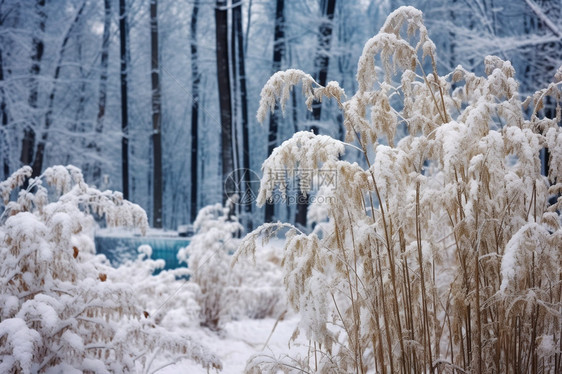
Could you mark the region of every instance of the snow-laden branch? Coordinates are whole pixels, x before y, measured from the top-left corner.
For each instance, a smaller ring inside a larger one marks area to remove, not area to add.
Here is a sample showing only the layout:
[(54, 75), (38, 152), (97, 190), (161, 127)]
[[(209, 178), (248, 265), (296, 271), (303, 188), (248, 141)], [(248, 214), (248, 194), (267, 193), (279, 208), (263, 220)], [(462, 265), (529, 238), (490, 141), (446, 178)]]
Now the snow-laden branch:
[(558, 28), (557, 26), (543, 11), (533, 0), (525, 0), (525, 2), (531, 9), (545, 24), (558, 38), (562, 38), (562, 33)]

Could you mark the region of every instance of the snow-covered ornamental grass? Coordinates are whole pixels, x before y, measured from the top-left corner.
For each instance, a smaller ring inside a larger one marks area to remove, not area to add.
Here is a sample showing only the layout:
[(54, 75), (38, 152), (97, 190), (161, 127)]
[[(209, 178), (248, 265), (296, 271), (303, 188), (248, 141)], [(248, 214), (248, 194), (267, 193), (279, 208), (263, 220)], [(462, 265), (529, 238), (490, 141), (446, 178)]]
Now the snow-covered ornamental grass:
[[(309, 235), (293, 228), (287, 237), (283, 261), (285, 285), (290, 303), (302, 315), (300, 330), (311, 341), (309, 357), (256, 356), (247, 364), (250, 372), (335, 372), (419, 373), (424, 372), (489, 373), (562, 373), (561, 337), (562, 311), (562, 219), (562, 138), (560, 105), (562, 69), (551, 85), (524, 100), (520, 98), (512, 64), (492, 55), (485, 59), (486, 76), (478, 76), (459, 67), (443, 77), (436, 74), (435, 45), (429, 38), (419, 10), (404, 6), (391, 14), (378, 34), (366, 43), (358, 65), (358, 90), (349, 100), (335, 81), (322, 88), (308, 75), (296, 69), (275, 73), (264, 87), (258, 117), (262, 121), (278, 99), (283, 108), (293, 86), (301, 82), (309, 107), (314, 100), (335, 99), (343, 111), (347, 143), (310, 132), (299, 132), (276, 149), (264, 164), (259, 203), (264, 204), (276, 188), (275, 172), (284, 168), (299, 175), (299, 169), (310, 175), (310, 169), (337, 171), (337, 189), (323, 192), (332, 197), (324, 207), (311, 207), (310, 213), (327, 212), (327, 216)], [(247, 236), (237, 255), (254, 252), (257, 237), (271, 235), (277, 226), (267, 224)], [(556, 118), (546, 118), (541, 110), (547, 98), (556, 103)], [(361, 152), (363, 166), (343, 160), (344, 151)], [(541, 175), (540, 149), (548, 149), (549, 160), (547, 176)], [(378, 77), (374, 58), (381, 58), (385, 77)], [(409, 134), (395, 143), (395, 133), (403, 125)]]
[[(104, 218), (109, 226), (134, 226), (143, 231), (147, 228), (146, 214), (140, 207), (123, 199), (121, 194), (109, 191), (101, 192), (85, 184), (81, 173), (77, 168), (57, 166), (46, 170), (39, 178), (30, 179), (31, 167), (24, 167), (0, 184), (4, 207), (0, 220), (0, 373), (78, 373), (85, 372), (108, 373), (138, 372), (151, 373), (159, 368), (182, 358), (190, 358), (205, 367), (221, 368), (220, 360), (203, 347), (188, 337), (166, 330), (157, 323), (165, 315), (161, 312), (155, 318), (145, 310), (147, 297), (156, 296), (161, 293), (153, 284), (166, 284), (177, 288), (174, 276), (163, 272), (159, 280), (150, 276), (154, 266), (164, 265), (153, 261), (137, 261), (128, 267), (113, 269), (104, 257), (95, 255), (93, 232), (95, 225), (93, 214)], [(29, 183), (25, 189), (19, 189), (27, 179)], [(17, 195), (16, 201), (9, 201), (12, 195)]]

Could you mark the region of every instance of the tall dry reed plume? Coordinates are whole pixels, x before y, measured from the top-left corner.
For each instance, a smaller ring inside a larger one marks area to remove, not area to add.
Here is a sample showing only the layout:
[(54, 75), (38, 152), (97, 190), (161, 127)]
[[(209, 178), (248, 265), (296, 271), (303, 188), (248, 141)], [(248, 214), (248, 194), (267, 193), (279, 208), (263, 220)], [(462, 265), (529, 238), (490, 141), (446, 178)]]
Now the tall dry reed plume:
[[(275, 73), (263, 89), (258, 118), (263, 121), (279, 99), (282, 109), (293, 86), (301, 82), (308, 105), (325, 97), (335, 99), (343, 111), (347, 143), (302, 131), (278, 147), (264, 163), (259, 201), (260, 205), (280, 190), (275, 171), (284, 170), (306, 182), (309, 170), (337, 172), (337, 187), (324, 192), (328, 204), (311, 208), (311, 212), (327, 211), (327, 220), (319, 223), (310, 235), (293, 228), (287, 234), (283, 263), (285, 285), (291, 305), (302, 315), (299, 331), (310, 340), (310, 355), (304, 358), (257, 355), (248, 362), (247, 372), (396, 373), (562, 373), (562, 218), (562, 139), (560, 102), (562, 69), (551, 85), (522, 102), (511, 64), (491, 55), (485, 59), (486, 76), (478, 76), (459, 67), (445, 76), (436, 74), (435, 45), (429, 38), (419, 10), (404, 6), (391, 14), (378, 34), (366, 43), (357, 68), (358, 91), (349, 100), (335, 81), (323, 87), (298, 69)], [(269, 237), (280, 227), (266, 224), (247, 236), (237, 255), (253, 253), (258, 236)], [(343, 149), (359, 150), (367, 167), (342, 160)], [(547, 96), (557, 103), (555, 118), (546, 118), (541, 111)], [(550, 159), (546, 177), (541, 174), (540, 149), (548, 149)], [(383, 81), (375, 74), (375, 57), (382, 61), (385, 73)], [(403, 125), (410, 133), (395, 144), (395, 133)], [(305, 193), (309, 183), (300, 183)]]

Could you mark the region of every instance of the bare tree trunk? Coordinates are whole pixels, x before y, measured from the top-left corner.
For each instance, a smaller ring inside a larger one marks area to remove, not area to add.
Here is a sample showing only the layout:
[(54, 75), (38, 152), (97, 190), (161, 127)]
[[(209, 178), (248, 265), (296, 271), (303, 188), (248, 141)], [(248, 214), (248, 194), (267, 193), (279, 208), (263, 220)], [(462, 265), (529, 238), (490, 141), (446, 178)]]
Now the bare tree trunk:
[[(559, 67), (554, 61), (562, 61), (562, 38), (557, 41), (536, 45), (534, 56), (534, 67), (536, 70), (535, 77), (530, 81), (537, 83), (541, 87), (545, 87), (549, 83)], [(539, 0), (535, 2), (543, 9), (546, 16), (552, 20), (559, 20), (562, 15), (562, 4), (559, 2), (552, 2), (545, 0)], [(542, 174), (547, 175), (550, 168), (550, 153), (548, 148), (543, 148), (540, 155), (542, 166)], [(544, 115), (549, 118), (556, 118), (556, 104), (551, 97), (547, 97), (545, 101)], [(548, 27), (542, 19), (537, 19), (537, 29), (543, 32), (549, 32)], [(556, 195), (549, 200), (550, 205), (556, 203)]]
[[(231, 13), (232, 19), (231, 30), (232, 28), (231, 45), (231, 60), (233, 111), (234, 146), (235, 156), (235, 169), (245, 169), (245, 171), (239, 172), (235, 175), (236, 181), (241, 182), (241, 203), (238, 207), (244, 209), (244, 215), (241, 217), (245, 226), (251, 230), (252, 225), (251, 218), (252, 204), (250, 190), (251, 192), (250, 179), (251, 173), (249, 172), (250, 166), (249, 124), (248, 117), (247, 92), (245, 67), (244, 38), (242, 27), (242, 4), (238, 3), (233, 6)], [(242, 135), (241, 148), (241, 160), (239, 154), (239, 146), (236, 145), (239, 139), (238, 132), (240, 126)]]
[[(239, 109), (239, 76), (236, 45), (237, 41), (236, 30), (236, 17), (237, 19), (236, 9), (239, 9), (240, 2), (239, 4), (230, 8), (230, 47), (229, 51), (230, 63), (229, 69), (230, 73), (231, 85), (232, 128), (233, 132), (232, 136), (233, 142), (233, 168), (236, 172), (231, 176), (235, 179), (236, 183), (239, 183), (241, 174), (240, 165), (240, 150), (239, 131), (240, 121), (238, 109)], [(239, 204), (234, 207), (233, 213), (239, 216), (241, 206)]]
[(250, 31), (252, 10), (253, 0), (249, 0), (248, 2), (247, 17), (247, 21), (244, 40), (245, 41), (244, 46), (244, 55), (247, 55), (247, 50), (249, 37)]
[(32, 120), (31, 123), (27, 123), (24, 129), (24, 136), (22, 142), (22, 148), (20, 160), (25, 165), (30, 165), (33, 160), (33, 156), (35, 145), (35, 127), (37, 123), (37, 117), (36, 113), (38, 97), (38, 77), (40, 73), (40, 66), (44, 50), (43, 35), (45, 30), (46, 14), (44, 10), (45, 4), (45, 0), (37, 0), (35, 7), (39, 20), (39, 33), (33, 34), (32, 45), (33, 52), (32, 59), (32, 63), (30, 71), (31, 75), (31, 84), (28, 102), (30, 107)]
[(154, 180), (153, 193), (153, 226), (156, 228), (162, 228), (162, 158), (161, 131), (161, 91), (159, 75), (158, 31), (157, 12), (157, 0), (150, 0), (150, 7), (151, 43), (151, 72), (152, 94), (152, 111), (153, 133), (152, 137), (153, 143), (153, 176)]
[[(449, 43), (449, 64), (451, 69), (454, 69), (456, 66), (456, 49), (457, 39), (456, 41), (457, 36), (454, 30), (450, 29), (448, 37)], [(454, 6), (457, 2), (457, 0), (451, 0), (452, 6), (452, 10), (449, 10), (450, 18), (454, 24), (457, 17), (454, 10)]]
[(75, 16), (72, 22), (64, 36), (62, 44), (60, 49), (53, 79), (53, 87), (49, 96), (48, 107), (45, 117), (45, 125), (39, 141), (36, 148), (32, 166), (32, 177), (36, 177), (40, 175), (42, 170), (46, 143), (48, 138), (49, 130), (53, 121), (52, 119), (57, 88), (57, 82), (59, 79), (63, 59), (66, 48), (72, 32), (78, 23), (83, 12), (86, 2), (84, 1)]
[(10, 153), (10, 149), (8, 141), (8, 137), (5, 131), (8, 124), (8, 111), (5, 98), (5, 93), (1, 84), (4, 80), (3, 64), (2, 49), (0, 49), (0, 93), (1, 97), (0, 106), (0, 112), (2, 128), (0, 132), (3, 136), (2, 137), (1, 151), (0, 157), (2, 158), (3, 170), (3, 180), (10, 176), (10, 164), (9, 159)]
[[(0, 115), (1, 119), (0, 138), (0, 156), (2, 159), (2, 172), (3, 170), (2, 181), (10, 176), (10, 170), (11, 150), (7, 128), (9, 122), (8, 113), (8, 107), (5, 95), (6, 95), (3, 84), (5, 80), (4, 75), (3, 48), (0, 48), (0, 96), (1, 94), (0, 103)], [(3, 17), (0, 17), (0, 27), (3, 26), (4, 21)], [(0, 12), (4, 11), (0, 6)], [(5, 48), (8, 46), (2, 46)]]
[[(336, 0), (321, 0), (320, 6), (325, 19), (321, 24), (319, 30), (318, 47), (316, 52), (315, 65), (316, 72), (314, 78), (322, 86), (326, 85), (329, 62), (329, 55), (331, 44), (333, 23), (332, 22), (334, 15)], [(307, 213), (309, 204), (308, 199), (299, 194), (296, 217), (295, 219), (296, 223), (304, 227), (307, 225)], [(315, 102), (312, 106), (312, 120), (317, 121), (321, 120), (321, 110), (322, 106), (320, 102)], [(318, 126), (314, 125), (309, 129), (318, 135)], [(304, 200), (308, 201), (300, 203)]]
[[(327, 78), (329, 63), (329, 56), (331, 45), (334, 13), (336, 0), (321, 0), (321, 5), (322, 13), (325, 19), (321, 24), (319, 30), (318, 46), (315, 59), (315, 79), (320, 85), (325, 86), (327, 82)], [(320, 102), (315, 102), (313, 106), (312, 116), (314, 121), (319, 121), (321, 117), (321, 110), (322, 106)], [(313, 126), (312, 129), (316, 134), (318, 130), (316, 126)]]
[[(79, 75), (78, 76), (79, 83), (75, 98), (77, 95), (77, 106), (74, 114), (74, 118), (69, 127), (69, 131), (73, 134), (71, 136), (75, 138), (80, 138), (79, 147), (85, 147), (85, 138), (83, 134), (85, 131), (85, 111), (87, 95), (86, 91), (88, 74), (84, 68), (85, 64), (83, 63), (83, 52), (82, 54), (83, 44), (82, 35), (77, 34), (75, 42), (77, 61), (79, 61), (78, 68)], [(73, 151), (66, 151), (64, 164), (68, 164), (75, 161), (71, 161), (75, 155)], [(82, 163), (79, 165), (83, 171), (86, 170), (87, 164), (87, 160), (81, 160)], [(73, 135), (77, 133), (81, 133), (81, 135)]]
[[(284, 0), (277, 0), (276, 5), (275, 23), (273, 47), (273, 61), (272, 68), (273, 74), (281, 69), (281, 62), (285, 53), (285, 37), (284, 30), (285, 26), (284, 11)], [(279, 117), (278, 110), (275, 110), (270, 116), (268, 139), (268, 157), (272, 153), (278, 142), (278, 125)], [(265, 206), (265, 222), (272, 222), (274, 218), (274, 204), (267, 202)]]
[(223, 190), (223, 204), (227, 200), (226, 189), (224, 185), (228, 176), (232, 174), (234, 165), (233, 160), (232, 118), (231, 95), (231, 89), (229, 71), (228, 36), (227, 11), (226, 7), (227, 3), (226, 0), (216, 0), (215, 16), (216, 34), (216, 51), (217, 73), (221, 126), (221, 152), (222, 168)]
[[(70, 129), (71, 133), (82, 132), (83, 134), (85, 128), (84, 121), (84, 116), (86, 100), (86, 74), (82, 71), (83, 69), (81, 68), (80, 76), (82, 80), (79, 87), (79, 95), (77, 109), (74, 117), (74, 121)], [(66, 164), (70, 163), (71, 158), (71, 154), (67, 152), (66, 159)]]
[[(245, 193), (248, 194), (252, 187), (250, 183), (250, 151), (249, 130), (248, 107), (248, 98), (246, 81), (245, 60), (245, 42), (242, 29), (242, 17), (241, 4), (233, 10), (235, 16), (235, 27), (237, 42), (238, 66), (238, 74), (240, 85), (241, 122), (242, 128), (242, 168), (246, 170), (243, 175)], [(246, 221), (247, 229), (251, 231), (253, 227), (253, 222), (251, 221), (252, 209), (253, 206), (252, 201), (245, 201), (244, 208), (246, 216)]]
[(122, 128), (122, 184), (123, 196), (125, 199), (129, 199), (129, 168), (128, 135), (128, 89), (127, 85), (128, 63), (128, 29), (126, 7), (126, 0), (119, 0), (119, 16), (120, 38), (120, 72), (121, 94), (121, 106)]
[[(111, 20), (111, 0), (104, 0), (104, 24), (100, 67), (101, 71), (100, 76), (99, 91), (98, 112), (95, 130), (96, 134), (96, 139), (100, 137), (103, 131), (107, 96), (108, 63)], [(99, 160), (102, 156), (100, 143), (94, 140), (94, 146), (98, 160), (95, 161), (93, 171), (93, 183), (99, 185), (101, 181), (101, 164)]]
[(198, 128), (199, 106), (199, 91), (200, 77), (198, 69), (198, 55), (197, 32), (197, 26), (199, 6), (199, 0), (194, 0), (190, 29), (191, 33), (191, 58), (192, 80), (192, 101), (191, 124), (191, 197), (190, 214), (191, 222), (195, 221), (198, 210), (198, 183), (199, 179), (198, 170)]

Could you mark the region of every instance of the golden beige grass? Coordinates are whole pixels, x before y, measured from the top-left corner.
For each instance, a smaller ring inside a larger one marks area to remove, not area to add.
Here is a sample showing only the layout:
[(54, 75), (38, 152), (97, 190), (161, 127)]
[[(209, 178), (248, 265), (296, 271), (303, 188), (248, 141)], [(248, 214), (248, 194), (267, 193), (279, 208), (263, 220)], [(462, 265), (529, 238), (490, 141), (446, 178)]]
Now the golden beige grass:
[[(561, 70), (551, 85), (522, 102), (512, 64), (492, 55), (485, 59), (486, 76), (478, 76), (459, 67), (444, 76), (437, 75), (435, 47), (423, 23), (420, 10), (404, 6), (391, 14), (378, 34), (366, 43), (357, 70), (358, 91), (349, 99), (335, 81), (322, 88), (309, 75), (295, 69), (274, 74), (263, 89), (258, 117), (262, 122), (278, 100), (283, 108), (293, 86), (301, 82), (308, 105), (325, 97), (336, 100), (343, 111), (346, 142), (302, 131), (278, 147), (264, 163), (259, 203), (263, 204), (279, 189), (269, 171), (287, 169), (291, 176), (300, 177), (299, 169), (335, 170), (338, 176), (336, 188), (330, 191), (303, 191), (332, 197), (323, 208), (328, 214), (309, 235), (293, 228), (287, 235), (283, 261), (284, 279), (290, 305), (302, 315), (300, 330), (310, 341), (310, 357), (259, 355), (248, 361), (248, 373), (269, 373), (278, 370), (290, 373), (562, 373), (562, 231), (561, 227), (562, 189)], [(248, 235), (236, 256), (255, 252), (255, 241), (276, 234), (277, 224), (266, 224)], [(344, 148), (360, 150), (366, 168), (345, 160)], [(546, 177), (541, 174), (540, 150), (549, 150), (549, 166)], [(547, 97), (555, 102), (553, 119), (545, 116), (543, 110)], [(374, 64), (380, 58), (386, 75), (380, 81)], [(397, 129), (404, 125), (409, 133), (395, 144)]]

